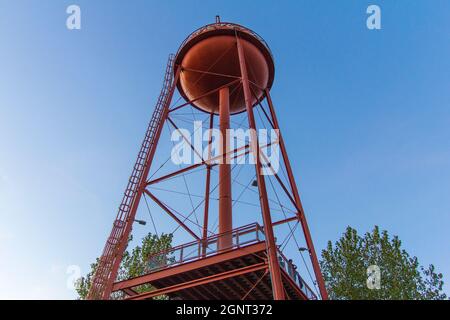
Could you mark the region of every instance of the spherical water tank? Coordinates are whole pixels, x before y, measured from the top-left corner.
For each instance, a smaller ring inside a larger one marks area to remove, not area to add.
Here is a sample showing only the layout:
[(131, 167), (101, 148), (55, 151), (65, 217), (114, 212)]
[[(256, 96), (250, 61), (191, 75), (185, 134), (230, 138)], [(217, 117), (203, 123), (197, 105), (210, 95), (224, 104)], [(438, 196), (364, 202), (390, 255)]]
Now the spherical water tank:
[[(252, 31), (240, 25), (229, 23), (215, 23), (201, 28), (190, 35), (182, 44), (175, 59), (175, 65), (183, 67), (177, 85), (181, 95), (189, 102), (211, 91), (229, 83), (241, 77), (240, 67), (236, 37), (239, 37), (243, 47), (248, 76), (252, 93), (252, 107), (264, 97), (264, 88), (271, 89), (274, 77), (274, 62), (269, 48), (262, 38)], [(230, 113), (235, 114), (245, 110), (245, 103), (242, 85), (239, 81), (230, 86)], [(192, 102), (193, 106), (208, 113), (218, 113), (219, 99), (219, 94), (217, 92)]]

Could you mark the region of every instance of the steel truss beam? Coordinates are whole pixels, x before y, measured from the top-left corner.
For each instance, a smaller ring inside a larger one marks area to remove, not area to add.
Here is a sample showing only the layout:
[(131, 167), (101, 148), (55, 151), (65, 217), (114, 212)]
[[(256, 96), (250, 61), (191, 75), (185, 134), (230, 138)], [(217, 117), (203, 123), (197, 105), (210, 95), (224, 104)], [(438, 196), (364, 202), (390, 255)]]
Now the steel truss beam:
[(267, 269), (267, 264), (263, 263), (260, 263), (241, 268), (228, 271), (202, 278), (186, 282), (168, 287), (137, 295), (126, 299), (138, 300), (142, 300), (151, 298), (162, 295), (168, 294), (179, 291), (192, 288), (203, 285), (211, 283), (242, 275), (261, 270)]
[(208, 93), (202, 94), (202, 95), (191, 100), (176, 107), (171, 108), (169, 111), (169, 113), (177, 110), (186, 106), (190, 105), (194, 102), (199, 100), (203, 98), (219, 91), (222, 89), (230, 86), (241, 81), (241, 79), (236, 79), (224, 85), (212, 90), (207, 92)]
[(196, 260), (186, 264), (177, 265), (170, 268), (161, 270), (134, 278), (117, 282), (113, 285), (113, 291), (119, 291), (128, 288), (133, 288), (160, 279), (193, 271), (203, 267), (209, 266), (231, 260), (241, 257), (244, 253), (250, 255), (255, 255), (265, 250), (265, 244), (261, 242), (240, 249), (236, 249), (202, 259)]
[[(206, 166), (214, 167), (218, 165), (218, 163), (212, 163), (219, 160), (224, 156), (222, 153), (216, 156), (207, 160), (204, 160), (200, 162), (186, 167), (172, 172), (163, 176), (147, 181), (146, 186), (152, 185), (171, 178), (189, 171), (197, 168), (203, 165), (208, 165)], [(229, 158), (234, 160), (247, 154), (251, 152), (250, 145), (247, 145), (240, 147), (226, 153), (225, 155), (234, 154)], [(269, 143), (260, 147), (261, 149), (266, 148), (272, 145), (272, 143)], [(240, 154), (237, 153), (244, 150), (244, 152)]]
[(163, 203), (150, 192), (146, 189), (144, 189), (144, 192), (157, 204), (168, 214), (184, 229), (192, 236), (196, 239), (199, 240), (201, 239), (184, 223)]
[(266, 239), (267, 250), (270, 274), (271, 278), (273, 294), (275, 300), (285, 300), (285, 295), (281, 275), (280, 266), (278, 262), (277, 251), (271, 218), (266, 187), (265, 183), (265, 179), (261, 172), (262, 166), (260, 156), (259, 142), (255, 132), (256, 128), (256, 123), (254, 118), (250, 87), (248, 77), (244, 51), (241, 40), (237, 34), (236, 35), (237, 47), (241, 73), (245, 101), (247, 114), (248, 116), (249, 128), (253, 130), (252, 149), (255, 155), (256, 164), (255, 168), (259, 192)]

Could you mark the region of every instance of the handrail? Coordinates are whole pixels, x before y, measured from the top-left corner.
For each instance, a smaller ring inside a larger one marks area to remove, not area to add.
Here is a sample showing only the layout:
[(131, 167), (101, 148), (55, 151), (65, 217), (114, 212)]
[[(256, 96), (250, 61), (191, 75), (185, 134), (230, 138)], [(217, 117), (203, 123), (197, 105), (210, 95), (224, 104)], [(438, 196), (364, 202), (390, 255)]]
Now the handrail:
[(245, 27), (241, 25), (235, 23), (225, 22), (217, 22), (219, 23), (214, 23), (202, 26), (193, 32), (183, 41), (178, 50), (176, 56), (177, 57), (182, 48), (192, 39), (204, 32), (214, 30), (221, 29), (225, 27), (249, 34), (256, 38), (256, 39), (262, 43), (267, 50), (273, 61), (273, 55), (271, 50), (266, 41), (258, 34), (252, 30)]
[(207, 242), (211, 242), (219, 238), (231, 233), (242, 233), (242, 231), (255, 229), (255, 231), (259, 231), (263, 232), (263, 230), (261, 226), (257, 223), (253, 223), (251, 224), (245, 225), (227, 232), (220, 234), (216, 234), (212, 236), (205, 239), (196, 240), (176, 246), (162, 251), (149, 256), (149, 260), (153, 257), (159, 256), (163, 254), (166, 254), (170, 252), (178, 250), (184, 247), (188, 247), (194, 245), (198, 243)]
[[(152, 255), (148, 259), (148, 264), (156, 264), (156, 266), (149, 266), (148, 272), (153, 272), (191, 261), (197, 260), (221, 253), (225, 251), (261, 242), (265, 238), (259, 236), (260, 232), (264, 235), (263, 228), (257, 223), (253, 223), (237, 228), (225, 233), (214, 235), (205, 239), (196, 240), (167, 249)], [(289, 261), (279, 248), (278, 253), (280, 267), (285, 271), (299, 289), (305, 294), (308, 299), (317, 300), (316, 295), (300, 275), (291, 265)], [(215, 248), (209, 253), (201, 249), (210, 248), (209, 245), (217, 245), (218, 239), (230, 233), (235, 240), (231, 246), (223, 250), (219, 250)], [(255, 232), (255, 237), (241, 241), (243, 235)], [(190, 250), (185, 250), (189, 248)]]
[[(294, 274), (293, 276), (289, 271), (289, 261), (279, 248), (278, 250), (278, 254), (282, 259), (286, 268), (280, 265), (282, 268), (296, 284), (298, 286), (299, 286), (301, 291), (304, 292), (308, 299), (313, 300), (317, 300), (317, 296), (316, 295), (306, 282), (300, 275), (298, 271), (294, 269), (290, 269)], [(300, 283), (297, 282), (297, 279), (299, 279)]]

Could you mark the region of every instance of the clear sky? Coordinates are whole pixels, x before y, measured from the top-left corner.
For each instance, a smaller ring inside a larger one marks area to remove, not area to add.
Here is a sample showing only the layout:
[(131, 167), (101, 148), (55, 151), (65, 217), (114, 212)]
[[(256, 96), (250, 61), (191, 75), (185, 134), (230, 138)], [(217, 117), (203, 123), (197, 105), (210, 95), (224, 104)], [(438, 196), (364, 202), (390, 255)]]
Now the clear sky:
[[(224, 20), (242, 24), (256, 31), (269, 43), (276, 60), (276, 76), (272, 93), (316, 247), (321, 250), (328, 240), (336, 240), (349, 224), (364, 233), (377, 225), (402, 239), (405, 248), (425, 265), (431, 263), (450, 281), (450, 18), (450, 2), (445, 0), (383, 1), (317, 1), (108, 1), (0, 0), (0, 298), (72, 298), (76, 295), (66, 287), (68, 265), (79, 265), (83, 274), (103, 248), (152, 110), (160, 89), (167, 57), (191, 31), (214, 20), (216, 13)], [(70, 32), (66, 27), (66, 7), (77, 3), (82, 9), (82, 30)], [(371, 31), (366, 28), (366, 9), (369, 4), (379, 4), (382, 11), (382, 30)]]

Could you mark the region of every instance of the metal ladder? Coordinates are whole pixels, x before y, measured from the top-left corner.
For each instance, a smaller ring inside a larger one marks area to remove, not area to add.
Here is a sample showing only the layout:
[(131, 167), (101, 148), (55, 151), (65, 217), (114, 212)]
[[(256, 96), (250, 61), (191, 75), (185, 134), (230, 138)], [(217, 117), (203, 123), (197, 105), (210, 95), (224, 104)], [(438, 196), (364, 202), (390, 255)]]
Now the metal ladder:
[(150, 156), (155, 145), (158, 128), (162, 125), (165, 108), (169, 108), (169, 98), (172, 87), (176, 85), (173, 81), (173, 71), (174, 55), (171, 54), (168, 60), (164, 78), (163, 86), (150, 121), (135, 164), (118, 211), (116, 219), (113, 224), (113, 228), (104, 248), (102, 255), (98, 262), (88, 295), (87, 299), (99, 299), (110, 298), (104, 296), (108, 286), (117, 279), (110, 279), (118, 272), (112, 268), (118, 262), (117, 259), (122, 259), (123, 250), (119, 250), (120, 245), (123, 241), (127, 242), (131, 228), (132, 221), (130, 215), (132, 206), (136, 200), (138, 193), (143, 192), (139, 188), (147, 177), (143, 175), (147, 166), (150, 166), (151, 162)]

